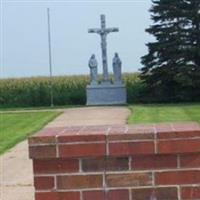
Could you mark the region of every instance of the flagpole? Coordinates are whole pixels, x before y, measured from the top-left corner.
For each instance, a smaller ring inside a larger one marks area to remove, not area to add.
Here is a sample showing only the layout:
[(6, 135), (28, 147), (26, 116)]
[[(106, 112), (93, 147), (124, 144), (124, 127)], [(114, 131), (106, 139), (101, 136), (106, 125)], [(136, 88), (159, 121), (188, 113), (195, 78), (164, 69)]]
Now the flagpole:
[(49, 54), (49, 71), (50, 75), (49, 73), (50, 77), (50, 102), (51, 100), (50, 104), (52, 108), (54, 106), (53, 97), (53, 91), (52, 76), (52, 62), (51, 47), (51, 39), (50, 24), (50, 10), (51, 9), (47, 8), (47, 12), (48, 26), (48, 38)]

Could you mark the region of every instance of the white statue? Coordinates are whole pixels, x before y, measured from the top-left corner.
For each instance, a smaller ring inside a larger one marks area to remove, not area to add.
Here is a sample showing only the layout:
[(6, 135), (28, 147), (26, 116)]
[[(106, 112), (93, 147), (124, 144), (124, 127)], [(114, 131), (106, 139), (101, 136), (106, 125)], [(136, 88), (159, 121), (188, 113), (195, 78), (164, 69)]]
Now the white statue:
[(113, 60), (113, 69), (114, 79), (114, 83), (122, 83), (121, 76), (121, 67), (122, 63), (118, 55), (118, 53), (115, 53)]
[(90, 83), (91, 85), (96, 84), (97, 84), (97, 68), (98, 64), (94, 54), (93, 53), (89, 61), (89, 65), (88, 63), (90, 70), (90, 78), (91, 82)]

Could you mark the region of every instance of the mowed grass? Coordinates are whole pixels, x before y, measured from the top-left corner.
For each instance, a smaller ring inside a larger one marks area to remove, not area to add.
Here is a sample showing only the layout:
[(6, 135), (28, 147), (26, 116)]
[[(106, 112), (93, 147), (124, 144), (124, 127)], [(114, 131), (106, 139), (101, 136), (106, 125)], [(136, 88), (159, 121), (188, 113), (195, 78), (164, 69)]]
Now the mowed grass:
[(25, 139), (26, 137), (42, 128), (45, 125), (50, 121), (60, 114), (60, 112), (54, 112), (48, 111), (50, 112), (30, 112), (10, 113), (1, 113), (0, 116), (0, 155), (8, 149), (12, 147), (19, 142)]
[(39, 110), (46, 111), (44, 110), (49, 111), (53, 111), (57, 109), (73, 108), (79, 107), (83, 107), (85, 105), (66, 105), (58, 106), (56, 105), (52, 107), (51, 106), (33, 107), (6, 107), (8, 106), (2, 107), (0, 104), (0, 113), (5, 112), (9, 111), (8, 112), (18, 111), (22, 112), (20, 111), (29, 111), (31, 112), (32, 110), (37, 111), (41, 111)]
[(151, 104), (143, 105), (145, 104), (141, 105), (130, 105), (129, 107), (131, 111), (131, 113), (128, 119), (128, 123), (130, 124), (137, 123), (149, 123), (164, 122), (168, 122), (189, 121), (195, 121), (199, 123), (200, 123), (200, 104)]

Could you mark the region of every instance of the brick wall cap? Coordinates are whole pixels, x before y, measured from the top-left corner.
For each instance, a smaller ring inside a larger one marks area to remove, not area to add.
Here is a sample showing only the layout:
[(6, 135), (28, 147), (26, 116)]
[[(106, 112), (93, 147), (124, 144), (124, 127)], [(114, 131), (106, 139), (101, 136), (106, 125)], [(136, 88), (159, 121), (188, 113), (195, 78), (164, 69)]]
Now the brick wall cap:
[[(183, 147), (179, 148), (179, 144), (181, 145), (186, 140), (188, 140), (188, 148), (184, 147), (184, 151), (183, 153), (200, 151), (198, 148), (200, 139), (200, 124), (193, 122), (179, 122), (175, 123), (168, 123), (146, 124), (123, 125), (119, 125), (89, 126), (71, 126), (59, 128), (45, 128), (29, 138), (29, 143), (30, 151), (28, 151), (33, 153), (29, 157), (33, 157), (37, 155), (30, 149), (38, 150), (35, 147), (39, 146), (41, 152), (43, 148), (40, 146), (50, 146), (54, 145), (59, 150), (63, 150), (63, 152), (70, 152), (66, 157), (70, 158), (69, 154), (74, 151), (75, 147), (71, 146), (66, 146), (66, 150), (64, 151), (61, 145), (75, 145), (84, 143), (83, 152), (84, 150), (87, 152), (87, 156), (101, 155), (103, 156), (105, 151), (109, 156), (108, 152), (112, 152), (116, 156), (116, 152), (120, 152), (120, 155), (149, 154), (158, 154), (171, 153), (173, 154), (179, 152)], [(107, 149), (103, 150), (103, 146), (102, 145), (101, 150), (98, 154), (90, 155), (89, 146), (89, 145), (96, 143), (100, 143), (104, 145)], [(172, 141), (177, 144), (176, 148), (168, 144)], [(188, 149), (190, 145), (197, 145), (192, 151)], [(146, 147), (143, 147), (144, 144), (148, 144), (151, 151), (147, 151)], [(116, 145), (119, 145), (119, 148), (123, 148), (121, 152)], [(167, 149), (162, 147), (166, 147), (165, 142), (168, 146)], [(59, 157), (59, 151), (55, 154)], [(78, 157), (77, 151), (74, 155)], [(181, 140), (185, 140), (182, 143)], [(113, 147), (116, 150), (112, 150)], [(45, 152), (43, 155), (47, 155)], [(53, 150), (53, 147), (50, 148)], [(129, 142), (126, 144), (124, 143)], [(54, 154), (50, 155), (53, 156)]]
[(200, 137), (200, 124), (193, 122), (179, 122), (175, 123), (168, 123), (146, 124), (123, 125), (115, 125), (107, 126), (109, 125), (97, 126), (71, 126), (51, 128), (45, 128), (41, 130), (34, 135), (29, 138), (29, 145), (36, 144), (40, 144), (44, 141), (45, 145), (49, 140), (51, 144), (55, 140), (53, 139), (60, 137), (65, 138), (73, 136), (73, 137), (77, 137), (77, 141), (81, 141), (79, 139), (80, 136), (86, 137), (92, 135), (104, 136), (111, 135), (119, 135), (121, 136), (143, 134), (157, 134), (162, 139), (167, 138), (171, 138), (182, 137), (186, 137), (190, 137), (194, 135), (193, 137)]

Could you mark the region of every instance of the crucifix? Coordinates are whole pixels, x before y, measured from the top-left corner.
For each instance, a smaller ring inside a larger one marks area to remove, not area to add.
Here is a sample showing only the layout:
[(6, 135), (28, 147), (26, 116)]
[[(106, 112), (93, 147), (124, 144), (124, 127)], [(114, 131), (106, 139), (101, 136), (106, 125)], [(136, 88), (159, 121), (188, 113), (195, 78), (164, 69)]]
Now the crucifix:
[(108, 68), (107, 59), (107, 45), (106, 38), (107, 40), (107, 35), (112, 32), (117, 32), (120, 30), (117, 28), (106, 28), (106, 24), (105, 15), (101, 15), (101, 28), (97, 28), (89, 29), (88, 32), (91, 33), (96, 33), (100, 35), (101, 39), (102, 58), (103, 68), (103, 82), (108, 82), (109, 80)]

